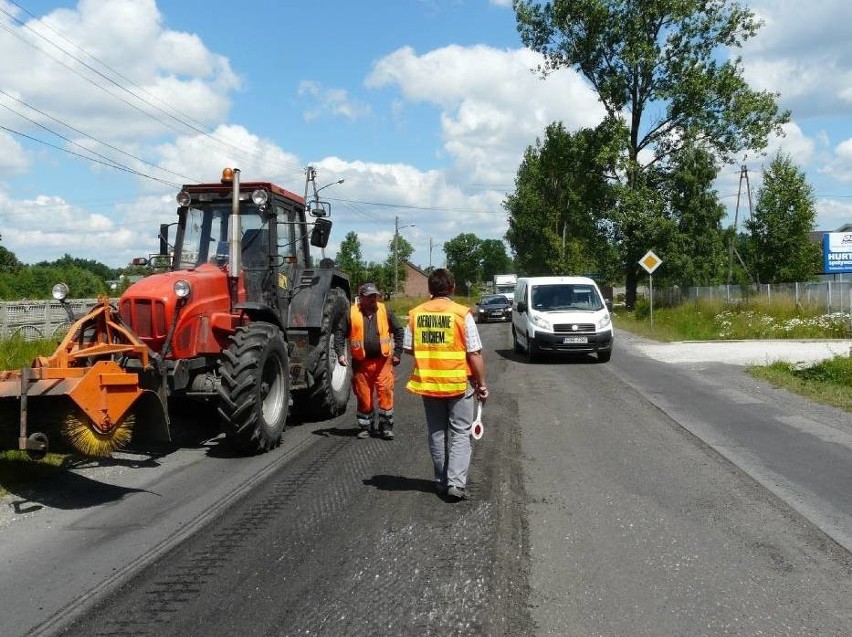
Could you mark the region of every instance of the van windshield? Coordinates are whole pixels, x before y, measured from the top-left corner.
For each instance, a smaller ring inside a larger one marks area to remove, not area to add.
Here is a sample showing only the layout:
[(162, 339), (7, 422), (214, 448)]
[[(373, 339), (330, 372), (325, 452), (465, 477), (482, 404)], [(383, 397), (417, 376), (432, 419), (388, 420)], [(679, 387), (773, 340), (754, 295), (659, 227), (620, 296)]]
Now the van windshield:
[(554, 284), (550, 285), (540, 285), (533, 287), (531, 291), (532, 307), (539, 311), (566, 311), (570, 310), (591, 311), (597, 311), (603, 308), (604, 304), (595, 287), (587, 284)]

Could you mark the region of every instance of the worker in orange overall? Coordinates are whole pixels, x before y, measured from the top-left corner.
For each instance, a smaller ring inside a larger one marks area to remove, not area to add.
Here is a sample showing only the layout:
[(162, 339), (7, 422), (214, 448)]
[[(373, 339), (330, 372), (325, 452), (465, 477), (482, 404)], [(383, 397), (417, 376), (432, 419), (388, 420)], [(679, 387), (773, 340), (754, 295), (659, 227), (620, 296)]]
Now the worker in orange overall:
[[(359, 428), (357, 437), (379, 436), (386, 440), (392, 440), (394, 423), (393, 411), (394, 403), (394, 367), (400, 364), (404, 329), (392, 310), (378, 300), (379, 291), (375, 283), (366, 283), (361, 286), (356, 304), (351, 308), (347, 325), (343, 325), (335, 335), (335, 346), (339, 364), (345, 366), (348, 362), (345, 351), (345, 338), (349, 337), (352, 362), (353, 379), (352, 385), (357, 401), (356, 421)], [(378, 428), (374, 418), (374, 393), (378, 407)]]

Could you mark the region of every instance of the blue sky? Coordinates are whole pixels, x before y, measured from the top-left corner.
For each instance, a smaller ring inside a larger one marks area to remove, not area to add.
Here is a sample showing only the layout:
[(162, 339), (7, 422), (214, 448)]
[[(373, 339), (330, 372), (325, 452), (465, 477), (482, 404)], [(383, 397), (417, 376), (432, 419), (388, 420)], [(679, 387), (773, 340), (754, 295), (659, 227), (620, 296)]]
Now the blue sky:
[[(268, 179), (301, 194), (306, 165), (316, 166), (319, 185), (346, 179), (324, 191), (334, 206), (331, 257), (348, 231), (358, 232), (366, 260), (383, 260), (398, 217), (403, 236), (416, 248), (412, 260), (422, 266), (443, 264), (442, 243), (466, 231), (484, 238), (501, 238), (507, 226), (501, 203), (510, 190), (523, 152), (552, 120), (562, 120), (569, 129), (596, 124), (603, 113), (585, 81), (567, 69), (542, 80), (530, 72), (538, 57), (521, 46), (510, 0), (337, 0), (306, 2), (256, 0), (236, 5), (215, 0), (91, 0), (68, 1), (0, 0), (0, 230), (3, 245), (27, 263), (56, 259), (66, 253), (119, 267), (156, 249), (157, 225), (173, 220), (179, 183), (216, 180), (223, 166), (239, 167), (245, 180)], [(806, 172), (817, 196), (818, 229), (833, 230), (852, 219), (852, 41), (848, 36), (852, 7), (838, 0), (806, 4), (790, 0), (756, 0), (749, 4), (767, 24), (742, 53), (747, 79), (757, 88), (781, 92), (781, 105), (794, 113), (785, 138), (773, 141), (770, 152), (782, 148)], [(724, 169), (716, 187), (733, 214), (739, 184), (739, 164)], [(83, 154), (86, 147), (156, 179), (116, 170), (57, 149)], [(764, 157), (744, 157), (753, 196), (760, 185)], [(739, 216), (747, 214), (747, 199), (742, 198)]]

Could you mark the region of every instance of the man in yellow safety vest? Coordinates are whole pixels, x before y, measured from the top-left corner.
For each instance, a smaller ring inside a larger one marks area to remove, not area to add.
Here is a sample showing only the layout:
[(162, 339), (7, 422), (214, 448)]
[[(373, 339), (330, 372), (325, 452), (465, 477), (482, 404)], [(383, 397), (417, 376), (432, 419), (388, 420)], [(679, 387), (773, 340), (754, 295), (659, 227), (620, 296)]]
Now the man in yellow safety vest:
[(436, 491), (454, 501), (467, 499), (466, 485), (471, 453), (471, 426), (473, 421), (475, 399), (485, 402), (489, 394), (485, 384), (485, 369), (481, 343), (476, 325), (469, 308), (453, 301), (449, 297), (455, 292), (455, 279), (449, 270), (441, 268), (433, 271), (428, 278), (428, 287), (432, 299), (411, 310), (404, 336), (403, 350), (415, 356), (414, 368), (406, 389), (422, 397), (428, 429), (428, 443), (433, 462)]

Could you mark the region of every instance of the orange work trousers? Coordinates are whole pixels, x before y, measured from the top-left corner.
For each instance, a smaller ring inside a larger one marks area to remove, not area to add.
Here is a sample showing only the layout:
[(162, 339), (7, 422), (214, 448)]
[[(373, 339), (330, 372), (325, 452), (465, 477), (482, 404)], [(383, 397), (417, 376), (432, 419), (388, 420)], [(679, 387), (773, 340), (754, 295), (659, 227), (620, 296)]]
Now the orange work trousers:
[(372, 414), (374, 410), (374, 392), (376, 396), (379, 409), (386, 412), (393, 410), (394, 375), (393, 371), (392, 357), (383, 357), (352, 361), (353, 373), (352, 387), (357, 400), (357, 412), (363, 414)]

